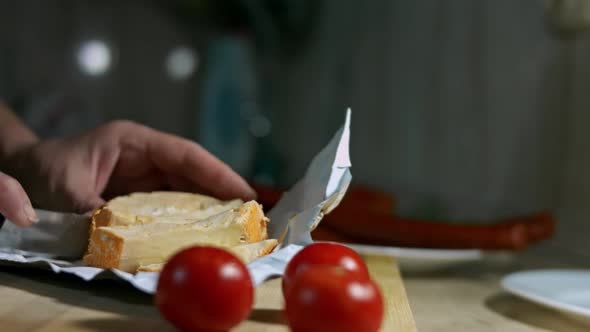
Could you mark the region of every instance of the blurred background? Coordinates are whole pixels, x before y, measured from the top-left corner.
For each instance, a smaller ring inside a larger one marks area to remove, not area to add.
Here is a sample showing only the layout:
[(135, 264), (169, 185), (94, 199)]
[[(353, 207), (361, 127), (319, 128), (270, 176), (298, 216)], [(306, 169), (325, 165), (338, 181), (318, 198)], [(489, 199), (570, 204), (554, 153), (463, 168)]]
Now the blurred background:
[(302, 175), (311, 158), (325, 145), (343, 122), (346, 108), (352, 107), (352, 170), (355, 182), (396, 195), (396, 213), (406, 216), (444, 220), (486, 220), (552, 209), (560, 220), (558, 239), (547, 246), (588, 255), (590, 222), (590, 78), (590, 2), (583, 0), (528, 1), (500, 0), (407, 1), (399, 0), (341, 1), (333, 0), (248, 0), (218, 1), (194, 0), (159, 1), (33, 0), (29, 1), (0, 1), (0, 95), (41, 137), (73, 134), (114, 119), (128, 119), (196, 140), (248, 178), (264, 184), (287, 188)]

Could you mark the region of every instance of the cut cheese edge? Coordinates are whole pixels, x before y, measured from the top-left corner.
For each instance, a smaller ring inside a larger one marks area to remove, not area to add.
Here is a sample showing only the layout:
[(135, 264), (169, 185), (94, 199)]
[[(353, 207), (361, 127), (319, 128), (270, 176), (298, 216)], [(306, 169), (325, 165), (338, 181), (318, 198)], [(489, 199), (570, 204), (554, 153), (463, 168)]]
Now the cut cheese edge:
[(103, 207), (94, 212), (92, 220), (92, 231), (97, 227), (114, 226), (127, 226), (148, 223), (154, 221), (162, 221), (172, 223), (185, 223), (189, 221), (204, 219), (228, 210), (240, 207), (244, 202), (238, 199), (227, 201), (221, 201), (212, 197), (197, 194), (178, 192), (152, 192), (150, 193), (134, 193), (130, 195), (117, 197), (110, 201)]
[(211, 245), (226, 248), (233, 247), (244, 244), (257, 242), (267, 239), (266, 224), (268, 220), (264, 215), (261, 205), (254, 201), (250, 201), (235, 209), (229, 210), (202, 220), (188, 221), (184, 223), (172, 222), (166, 222), (167, 218), (158, 218), (158, 222), (126, 226), (97, 227), (91, 235), (88, 249), (83, 261), (90, 266), (105, 268), (115, 268), (129, 272), (135, 272), (139, 266), (161, 263), (165, 262), (172, 254), (181, 249), (195, 245)]
[[(276, 239), (268, 239), (259, 242), (241, 245), (228, 248), (224, 248), (236, 255), (245, 265), (256, 259), (264, 256), (272, 252), (273, 249), (277, 246), (278, 242)], [(160, 272), (165, 264), (166, 263), (156, 263), (158, 264), (141, 265), (137, 270), (137, 272)]]

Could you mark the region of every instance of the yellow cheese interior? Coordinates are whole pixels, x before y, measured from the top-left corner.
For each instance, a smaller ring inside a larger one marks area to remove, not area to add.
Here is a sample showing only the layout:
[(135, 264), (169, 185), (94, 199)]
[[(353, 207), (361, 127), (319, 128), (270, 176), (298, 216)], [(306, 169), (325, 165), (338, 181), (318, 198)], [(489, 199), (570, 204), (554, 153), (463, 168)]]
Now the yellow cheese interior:
[(130, 227), (102, 227), (99, 231), (112, 233), (117, 236), (125, 239), (120, 261), (119, 269), (126, 271), (131, 271), (142, 265), (146, 265), (164, 262), (178, 250), (195, 245), (213, 245), (226, 248), (245, 243), (244, 234), (244, 226), (239, 220), (239, 214), (237, 210), (231, 210), (211, 217), (207, 219), (188, 223), (168, 223), (164, 222), (152, 223)]
[(172, 223), (184, 223), (190, 220), (195, 220), (204, 219), (228, 210), (241, 206), (244, 202), (238, 199), (224, 202), (211, 197), (195, 194), (171, 192), (156, 192), (152, 193), (135, 193), (129, 196), (123, 196), (115, 199), (109, 202), (106, 208), (112, 212), (114, 216), (111, 226), (124, 226), (139, 223), (143, 223), (151, 221), (155, 219), (159, 221), (165, 220)]
[[(234, 254), (243, 262), (247, 264), (256, 259), (260, 257), (264, 254), (269, 253), (278, 243), (278, 241), (274, 239), (268, 239), (259, 242), (253, 243), (244, 244), (232, 247), (226, 249)], [(154, 272), (160, 271), (163, 267), (165, 263), (154, 263), (156, 264), (141, 265), (140, 270)]]
[(261, 256), (262, 256), (263, 252), (267, 251), (276, 246), (278, 242), (274, 239), (269, 239), (258, 242), (240, 245), (227, 249), (233, 253), (245, 263), (248, 263)]

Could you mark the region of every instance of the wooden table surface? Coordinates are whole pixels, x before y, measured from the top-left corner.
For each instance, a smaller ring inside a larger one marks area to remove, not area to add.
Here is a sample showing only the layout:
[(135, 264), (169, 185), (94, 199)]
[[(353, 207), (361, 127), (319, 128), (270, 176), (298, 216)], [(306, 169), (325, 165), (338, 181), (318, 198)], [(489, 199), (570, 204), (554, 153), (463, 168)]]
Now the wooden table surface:
[[(546, 308), (510, 295), (501, 290), (499, 283), (502, 276), (514, 271), (536, 268), (590, 268), (590, 260), (586, 258), (573, 263), (563, 259), (564, 255), (547, 256), (545, 252), (532, 250), (520, 255), (495, 257), (434, 271), (403, 272), (403, 286), (394, 262), (390, 258), (368, 257), (368, 263), (374, 278), (378, 279), (384, 293), (388, 294), (388, 312), (383, 331), (415, 331), (414, 318), (418, 331), (450, 331), (454, 332), (493, 331), (590, 331), (590, 326), (582, 324), (566, 316)], [(171, 327), (160, 318), (149, 297), (122, 283), (106, 280), (94, 282), (89, 285), (73, 277), (61, 276), (57, 279), (53, 274), (45, 272), (1, 267), (0, 272), (0, 331), (137, 331), (174, 331)], [(262, 332), (288, 331), (281, 315), (281, 299), (278, 280), (267, 284), (257, 290), (257, 305), (249, 321), (235, 330), (241, 332), (257, 331)]]
[[(135, 290), (132, 286), (114, 280), (102, 280), (86, 283), (74, 277), (65, 275), (57, 276), (49, 272), (31, 269), (0, 267), (0, 332), (29, 331), (33, 332), (108, 331), (175, 331), (172, 327), (160, 317), (156, 309), (152, 304), (152, 297)], [(382, 331), (416, 331), (415, 324), (399, 272), (393, 258), (371, 256), (366, 258), (372, 276), (379, 284), (386, 298), (387, 309)], [(280, 287), (280, 280), (274, 280), (258, 288), (256, 292), (256, 305), (250, 319), (234, 330), (238, 332), (270, 332), (289, 331), (282, 317), (282, 297)]]
[(423, 332), (436, 331), (469, 332), (508, 331), (513, 332), (536, 331), (562, 331), (567, 332), (590, 331), (590, 325), (578, 321), (564, 314), (506, 293), (501, 289), (500, 282), (503, 276), (516, 271), (559, 268), (590, 269), (590, 258), (556, 250), (550, 245), (544, 245), (519, 254), (492, 255), (480, 261), (459, 265), (436, 271), (406, 272), (402, 270), (404, 282), (418, 330)]

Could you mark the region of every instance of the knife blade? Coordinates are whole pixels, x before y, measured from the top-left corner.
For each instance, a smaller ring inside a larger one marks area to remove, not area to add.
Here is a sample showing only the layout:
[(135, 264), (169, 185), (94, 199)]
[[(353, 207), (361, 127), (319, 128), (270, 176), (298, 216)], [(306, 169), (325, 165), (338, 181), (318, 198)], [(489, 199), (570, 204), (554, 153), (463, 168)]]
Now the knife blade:
[(39, 218), (38, 222), (29, 227), (23, 228), (17, 226), (8, 220), (4, 222), (0, 222), (0, 246), (4, 251), (9, 250), (24, 251), (36, 255), (40, 255), (61, 258), (76, 259), (81, 258), (87, 248), (90, 228), (90, 216), (71, 213), (65, 213), (36, 209)]

